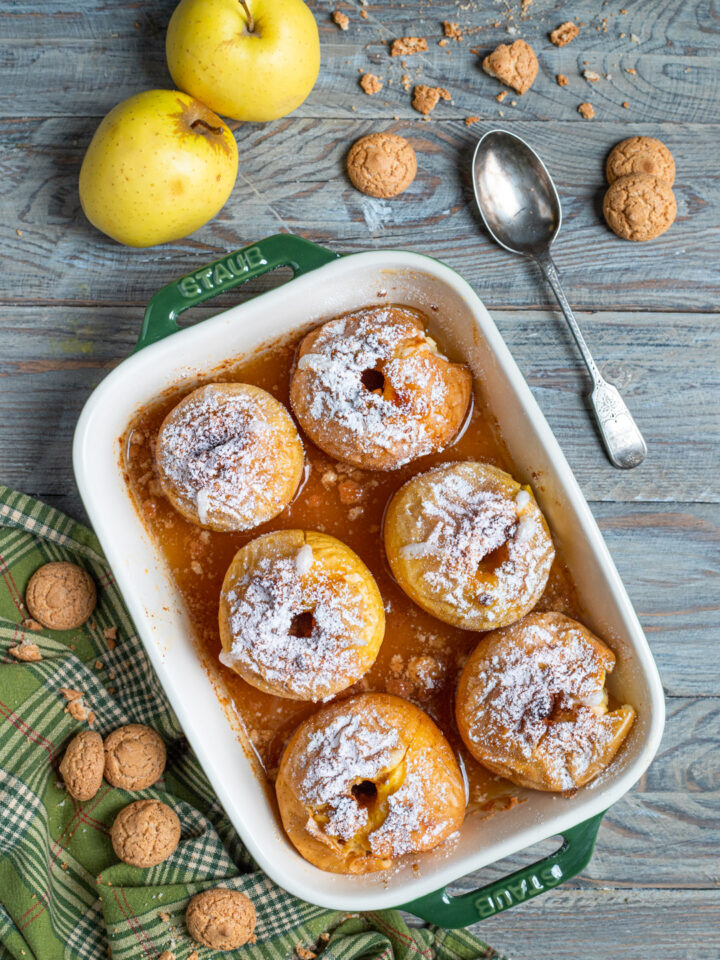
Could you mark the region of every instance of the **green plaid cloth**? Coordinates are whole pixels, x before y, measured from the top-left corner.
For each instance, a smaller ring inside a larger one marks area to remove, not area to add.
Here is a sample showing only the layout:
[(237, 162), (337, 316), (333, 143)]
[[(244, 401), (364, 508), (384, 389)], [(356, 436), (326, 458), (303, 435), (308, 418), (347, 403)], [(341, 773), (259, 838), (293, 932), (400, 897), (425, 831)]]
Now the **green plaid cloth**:
[[(105, 960), (153, 960), (165, 949), (184, 960), (197, 948), (200, 960), (210, 960), (214, 952), (197, 946), (187, 936), (183, 918), (189, 896), (217, 885), (245, 891), (257, 909), (257, 943), (226, 954), (230, 960), (287, 960), (300, 947), (314, 951), (322, 933), (331, 933), (323, 954), (325, 960), (376, 958), (384, 960), (470, 960), (502, 957), (468, 932), (409, 928), (396, 910), (351, 917), (303, 902), (282, 890), (257, 869), (226, 817), (184, 736), (146, 657), (93, 532), (50, 507), (0, 485), (0, 960)], [(66, 710), (60, 687), (82, 689), (97, 718), (95, 727), (103, 736), (124, 723), (149, 724), (163, 736), (169, 750), (165, 777), (152, 789), (131, 793), (104, 784), (95, 798), (83, 804), (70, 798), (59, 780), (58, 765), (67, 741), (87, 724), (75, 722)], [(75, 631), (26, 632), (20, 624), (28, 616), (23, 600), (27, 580), (37, 568), (48, 561), (72, 561), (86, 567), (98, 586), (98, 607), (88, 624)], [(182, 840), (176, 852), (165, 862), (146, 871), (116, 862), (108, 831), (119, 809), (139, 797), (157, 797), (172, 806), (182, 822)], [(6, 650), (26, 638), (40, 647), (42, 661), (17, 662)], [(118, 642), (109, 645), (103, 631), (117, 626)]]

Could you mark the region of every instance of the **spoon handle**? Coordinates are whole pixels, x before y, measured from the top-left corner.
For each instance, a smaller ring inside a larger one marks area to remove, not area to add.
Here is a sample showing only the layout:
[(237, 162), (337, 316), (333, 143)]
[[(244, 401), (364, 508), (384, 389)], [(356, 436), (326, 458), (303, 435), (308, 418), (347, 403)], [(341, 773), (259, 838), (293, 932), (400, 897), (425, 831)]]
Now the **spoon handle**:
[(630, 469), (642, 463), (647, 452), (646, 443), (630, 412), (616, 387), (605, 380), (598, 369), (563, 290), (554, 262), (549, 253), (535, 257), (557, 299), (594, 383), (591, 401), (599, 430), (609, 459), (614, 466), (623, 469)]

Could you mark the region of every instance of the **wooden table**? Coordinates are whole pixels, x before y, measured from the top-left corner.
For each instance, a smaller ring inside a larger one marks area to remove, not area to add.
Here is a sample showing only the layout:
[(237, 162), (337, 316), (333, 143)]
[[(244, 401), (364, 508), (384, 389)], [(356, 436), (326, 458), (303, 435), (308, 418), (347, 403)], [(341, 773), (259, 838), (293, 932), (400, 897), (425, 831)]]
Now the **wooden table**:
[[(148, 297), (162, 285), (232, 249), (286, 229), (345, 252), (385, 247), (411, 249), (438, 257), (465, 276), (489, 307), (576, 472), (648, 633), (665, 684), (669, 723), (658, 757), (636, 788), (609, 812), (601, 829), (595, 858), (581, 879), (480, 925), (483, 938), (517, 958), (662, 960), (720, 956), (720, 659), (718, 643), (718, 484), (720, 241), (718, 222), (720, 131), (720, 21), (717, 6), (704, 0), (577, 0), (572, 5), (535, 0), (523, 18), (519, 0), (423, 0), (313, 3), (323, 46), (322, 74), (311, 97), (291, 119), (237, 129), (241, 169), (232, 199), (214, 221), (185, 241), (149, 250), (124, 249), (91, 229), (80, 210), (76, 181), (83, 152), (101, 116), (115, 103), (143, 88), (171, 86), (164, 59), (164, 33), (174, 0), (135, 0), (124, 4), (93, 0), (0, 0), (1, 245), (0, 302), (0, 480), (83, 517), (71, 472), (71, 440), (75, 421), (90, 390), (132, 349)], [(469, 162), (477, 136), (496, 125), (525, 136), (545, 159), (561, 193), (565, 223), (555, 251), (558, 265), (600, 366), (622, 389), (649, 443), (647, 462), (628, 474), (610, 468), (591, 425), (585, 398), (589, 384), (548, 289), (532, 267), (490, 244), (473, 209)], [(673, 229), (652, 243), (637, 245), (618, 240), (600, 222), (604, 157), (616, 140), (637, 133), (661, 137), (676, 156), (678, 217)], [(366, 198), (348, 185), (342, 160), (355, 137), (383, 129), (407, 135), (418, 151), (419, 175), (408, 193), (393, 202)], [(541, 70), (530, 93), (495, 102), (501, 85), (481, 72), (478, 54), (519, 36), (538, 52)], [(411, 107), (400, 78), (404, 71), (415, 81), (448, 87), (454, 101), (440, 103), (427, 123)], [(388, 40), (408, 34), (428, 37), (429, 52), (406, 58), (407, 69), (388, 57)], [(560, 50), (549, 43), (546, 33), (570, 16), (584, 22), (578, 40)], [(366, 97), (356, 84), (360, 70), (377, 73), (386, 83), (380, 94)], [(462, 42), (439, 46), (443, 18), (470, 29)], [(349, 32), (340, 32), (329, 20), (336, 5), (352, 19)], [(226, 305), (266, 288), (266, 279), (225, 299)], [(582, 120), (576, 106), (589, 99), (597, 119)], [(580, 77), (585, 68), (603, 77), (592, 84)], [(569, 76), (569, 86), (556, 85), (557, 73)], [(219, 308), (194, 310), (197, 319)]]

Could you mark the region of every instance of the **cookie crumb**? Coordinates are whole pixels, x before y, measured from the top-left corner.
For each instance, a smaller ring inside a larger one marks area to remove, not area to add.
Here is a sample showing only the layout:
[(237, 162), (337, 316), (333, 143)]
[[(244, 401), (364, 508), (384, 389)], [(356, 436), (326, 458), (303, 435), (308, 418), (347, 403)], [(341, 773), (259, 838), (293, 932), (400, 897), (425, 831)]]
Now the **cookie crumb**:
[(637, 70), (635, 68), (631, 67), (629, 68), (625, 68), (625, 72), (631, 75), (635, 75), (637, 74)]
[(159, 911), (158, 916), (161, 921), (166, 923), (169, 922), (171, 918), (169, 914), (165, 912), (160, 912)]
[(407, 36), (393, 40), (391, 45), (390, 54), (391, 57), (404, 56), (420, 52), (424, 52), (428, 50), (428, 44), (426, 39), (422, 37)]
[(383, 85), (382, 81), (376, 75), (369, 73), (364, 73), (360, 79), (360, 85), (364, 92), (370, 97), (382, 89)]
[(553, 30), (549, 36), (552, 43), (559, 47), (567, 45), (579, 35), (579, 27), (573, 21), (567, 21), (562, 24)]
[(599, 74), (594, 71), (590, 70), (583, 70), (582, 76), (588, 81), (592, 83), (598, 82), (601, 78)]
[(88, 717), (90, 713), (89, 709), (84, 704), (81, 699), (72, 699), (66, 706), (65, 711), (70, 714), (72, 718), (79, 722), (84, 722)]
[(556, 81), (559, 86), (568, 86), (569, 80), (567, 76), (559, 73), (556, 77)]
[(505, 99), (507, 95), (507, 92), (508, 91), (504, 90), (499, 93), (495, 96), (496, 101), (501, 102)]
[(170, 950), (164, 950), (160, 955), (157, 960), (176, 960), (174, 955)]
[(480, 121), (480, 116), (469, 116), (465, 118), (465, 125), (469, 127), (470, 126)]
[(538, 73), (538, 62), (534, 50), (526, 41), (519, 39), (510, 45), (500, 44), (482, 61), (482, 67), (485, 72), (511, 88), (521, 95), (528, 91), (532, 85)]
[(579, 105), (577, 109), (581, 116), (585, 119), (592, 119), (596, 117), (595, 111), (591, 103), (585, 102)]
[(628, 101), (623, 101), (622, 103), (622, 107), (626, 109), (628, 109), (630, 105)]
[(26, 618), (21, 622), (21, 626), (26, 630), (34, 632), (41, 632), (43, 629), (42, 625), (36, 621), (30, 618)]
[(60, 687), (59, 691), (67, 701), (71, 701), (81, 699), (83, 696), (83, 691), (70, 688)]
[(411, 80), (407, 73), (403, 73), (401, 79), (401, 84), (406, 92), (410, 92), (409, 91), (412, 85), (412, 81)]
[(334, 23), (338, 26), (340, 30), (345, 31), (349, 30), (349, 17), (345, 14), (337, 10), (332, 12), (332, 19)]
[(8, 653), (18, 661), (27, 662), (35, 662), (43, 660), (38, 647), (35, 643), (20, 643), (22, 644), (12, 646), (8, 648)]
[(295, 952), (298, 957), (302, 960), (316, 960), (317, 954), (310, 950), (305, 948), (300, 944), (298, 943), (295, 948)]
[(412, 107), (427, 117), (441, 99), (451, 101), (451, 96), (447, 89), (439, 87), (431, 87), (425, 84), (415, 85), (413, 92)]
[(463, 35), (459, 25), (459, 23), (450, 21), (443, 21), (443, 29), (445, 38), (453, 39), (459, 42), (462, 41)]

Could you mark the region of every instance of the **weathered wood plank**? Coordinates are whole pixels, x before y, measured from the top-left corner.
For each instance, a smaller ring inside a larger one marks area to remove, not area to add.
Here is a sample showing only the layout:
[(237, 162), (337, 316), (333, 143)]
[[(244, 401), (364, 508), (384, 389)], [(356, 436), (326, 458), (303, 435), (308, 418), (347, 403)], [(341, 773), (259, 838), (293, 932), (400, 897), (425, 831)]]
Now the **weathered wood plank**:
[(576, 891), (560, 888), (493, 918), (484, 921), (472, 930), (503, 954), (518, 960), (605, 960), (612, 957), (627, 960), (702, 960), (720, 955), (720, 891), (659, 891), (629, 890)]
[[(500, 108), (507, 118), (575, 119), (578, 102), (591, 99), (600, 118), (622, 122), (680, 121), (715, 122), (720, 118), (720, 74), (717, 57), (718, 28), (706, 3), (668, 0), (650, 5), (639, 0), (626, 3), (627, 13), (588, 2), (574, 3), (571, 15), (584, 24), (578, 40), (562, 50), (550, 44), (547, 32), (569, 15), (564, 5), (536, 0), (523, 19), (519, 2), (466, 5), (452, 2), (395, 4), (384, 0), (366, 6), (367, 20), (360, 18), (358, 5), (346, 1), (339, 5), (351, 16), (351, 30), (342, 34), (329, 20), (334, 3), (312, 3), (321, 33), (323, 67), (317, 86), (297, 115), (302, 117), (413, 116), (409, 95), (399, 82), (405, 69), (388, 55), (388, 41), (406, 33), (428, 37), (428, 53), (407, 58), (407, 71), (412, 80), (449, 87), (454, 103), (437, 109), (444, 117), (496, 116)], [(120, 9), (95, 2), (70, 9), (56, 2), (18, 4), (2, 0), (4, 53), (0, 61), (0, 113), (21, 117), (101, 112), (141, 88), (171, 85), (164, 58), (164, 32), (176, 0), (135, 2)], [(530, 42), (540, 57), (540, 72), (531, 92), (522, 98), (507, 97), (501, 108), (493, 99), (502, 87), (480, 71), (480, 58), (499, 42), (510, 42), (520, 35)], [(369, 99), (358, 91), (357, 78), (359, 70), (375, 71), (387, 82), (381, 94)], [(443, 18), (458, 21), (467, 32), (464, 43), (439, 47)], [(586, 67), (611, 77), (591, 86), (580, 75)], [(559, 88), (554, 79), (559, 72), (571, 77), (570, 87)]]
[[(649, 457), (639, 469), (621, 473), (610, 466), (602, 450), (585, 397), (590, 386), (580, 359), (559, 315), (543, 311), (494, 310), (495, 319), (569, 459), (588, 498), (594, 501), (720, 501), (720, 377), (717, 366), (720, 331), (713, 315), (599, 313), (579, 316), (599, 365), (622, 390), (649, 444)], [(17, 483), (31, 479), (35, 485), (44, 470), (53, 483), (43, 492), (58, 492), (72, 482), (67, 454), (74, 422), (87, 395), (110, 367), (129, 354), (141, 321), (141, 308), (82, 308), (5, 307), (0, 312), (5, 345), (0, 360), (0, 407), (8, 410), (8, 417), (0, 417), (0, 446), (5, 446), (5, 473)], [(46, 408), (56, 412), (52, 444), (45, 446)], [(225, 296), (225, 302), (243, 299), (262, 286), (257, 281), (253, 287)], [(213, 314), (220, 308), (200, 308), (192, 314), (199, 319)], [(692, 375), (678, 379), (679, 363)], [(22, 436), (17, 439), (17, 418), (22, 417)], [(42, 467), (38, 467), (38, 451), (42, 450)]]
[[(5, 214), (0, 225), (0, 256), (13, 262), (13, 271), (0, 274), (0, 299), (10, 302), (93, 301), (142, 304), (155, 288), (221, 254), (284, 228), (347, 252), (384, 247), (413, 249), (441, 258), (467, 278), (491, 307), (548, 304), (552, 295), (533, 267), (492, 244), (484, 234), (474, 207), (469, 171), (470, 158), (478, 135), (489, 127), (485, 124), (402, 122), (391, 126), (413, 141), (419, 157), (419, 175), (406, 193), (393, 201), (374, 200), (355, 191), (344, 174), (344, 158), (352, 140), (379, 127), (370, 121), (333, 121), (287, 120), (265, 126), (251, 125), (238, 131), (241, 152), (240, 173), (231, 199), (217, 218), (188, 239), (149, 250), (129, 250), (105, 238), (88, 224), (80, 209), (77, 187), (78, 168), (96, 121), (88, 118), (0, 122), (0, 198)], [(555, 253), (571, 301), (578, 309), (717, 310), (720, 297), (720, 237), (714, 212), (720, 203), (720, 179), (707, 165), (717, 145), (714, 129), (698, 125), (644, 126), (634, 131), (662, 136), (674, 151), (679, 171), (675, 189), (680, 213), (672, 229), (650, 244), (630, 244), (615, 237), (604, 225), (598, 211), (604, 188), (603, 161), (610, 147), (625, 133), (616, 124), (519, 123), (512, 126), (539, 150), (557, 181), (566, 221)]]

